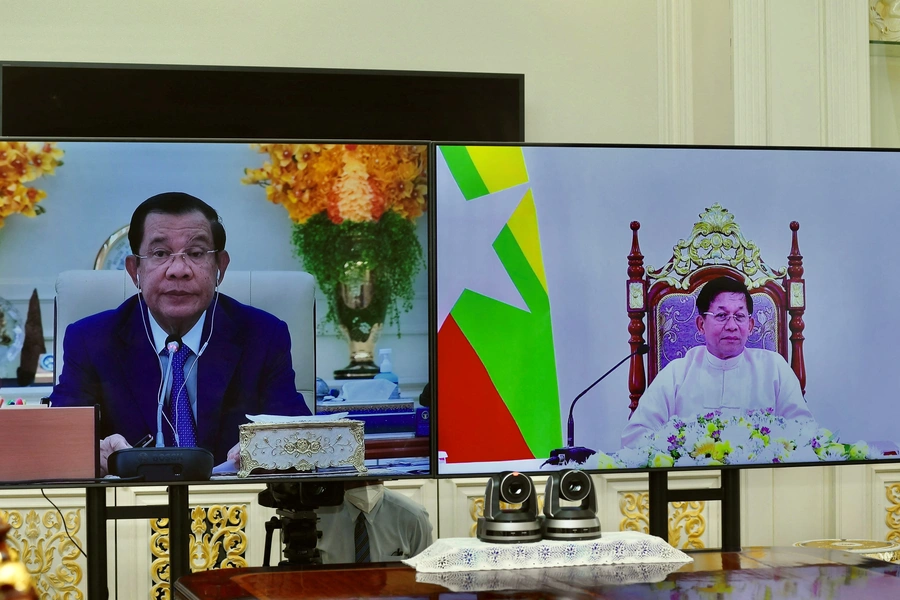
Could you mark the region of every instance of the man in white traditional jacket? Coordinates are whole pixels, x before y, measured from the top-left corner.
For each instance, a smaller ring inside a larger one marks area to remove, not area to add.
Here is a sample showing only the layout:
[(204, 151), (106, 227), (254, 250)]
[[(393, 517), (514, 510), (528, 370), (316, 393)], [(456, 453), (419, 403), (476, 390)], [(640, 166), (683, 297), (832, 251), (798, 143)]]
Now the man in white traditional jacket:
[(697, 346), (687, 351), (684, 357), (672, 361), (658, 373), (643, 395), (622, 434), (623, 447), (639, 447), (644, 436), (657, 430), (674, 416), (689, 420), (699, 414), (720, 410), (725, 417), (740, 414), (747, 410), (773, 408), (776, 415), (791, 419), (812, 419), (797, 378), (785, 360), (778, 352), (744, 347), (754, 326), (752, 297), (742, 282), (726, 277), (721, 277), (708, 282), (697, 297), (697, 327), (706, 340), (705, 346)]

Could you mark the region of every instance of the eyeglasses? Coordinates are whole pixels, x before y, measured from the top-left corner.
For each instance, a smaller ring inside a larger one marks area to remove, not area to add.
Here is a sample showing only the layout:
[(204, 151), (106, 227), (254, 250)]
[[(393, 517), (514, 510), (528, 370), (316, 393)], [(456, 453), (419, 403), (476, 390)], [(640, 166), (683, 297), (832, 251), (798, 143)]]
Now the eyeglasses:
[(203, 266), (207, 261), (208, 255), (216, 253), (217, 250), (195, 249), (187, 249), (183, 252), (173, 252), (165, 250), (152, 250), (145, 256), (135, 255), (138, 259), (146, 260), (151, 267), (159, 267), (170, 264), (177, 257), (182, 257), (189, 265), (196, 266)]
[(717, 322), (723, 324), (727, 323), (730, 318), (733, 318), (736, 324), (742, 325), (748, 321), (749, 317), (747, 314), (741, 313), (730, 314), (728, 313), (719, 313), (705, 312), (702, 314), (710, 316)]

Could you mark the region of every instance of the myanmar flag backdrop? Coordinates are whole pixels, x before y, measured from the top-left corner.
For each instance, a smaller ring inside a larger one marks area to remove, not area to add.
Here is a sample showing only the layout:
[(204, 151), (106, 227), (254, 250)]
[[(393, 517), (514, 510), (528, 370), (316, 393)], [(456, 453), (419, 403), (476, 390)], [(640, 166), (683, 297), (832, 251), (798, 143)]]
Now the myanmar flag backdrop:
[[(438, 164), (451, 175), (460, 202), (439, 205), (440, 235), (462, 236), (478, 227), (493, 226), (497, 230), (488, 232), (493, 241), (485, 251), (495, 253), (521, 299), (520, 307), (492, 297), (490, 286), (480, 285), (476, 291), (463, 286), (446, 314), (438, 317), (438, 396), (439, 400), (438, 449), (447, 453), (447, 462), (497, 461), (546, 457), (562, 443), (560, 408), (549, 297), (542, 256), (539, 225), (522, 148), (504, 146), (442, 146), (438, 148)], [(490, 224), (478, 221), (475, 203), (495, 203), (500, 194), (516, 194), (507, 221)], [(440, 253), (437, 266), (439, 295), (442, 269), (453, 268), (458, 278), (483, 267), (481, 259), (473, 264), (441, 264)]]

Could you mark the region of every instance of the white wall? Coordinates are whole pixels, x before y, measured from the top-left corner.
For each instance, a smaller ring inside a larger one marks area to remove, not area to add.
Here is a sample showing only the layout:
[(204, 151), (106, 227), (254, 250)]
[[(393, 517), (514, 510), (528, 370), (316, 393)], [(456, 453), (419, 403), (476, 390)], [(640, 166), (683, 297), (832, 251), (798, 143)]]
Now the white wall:
[(2, 60), (311, 67), (525, 73), (526, 79), (526, 122), (529, 141), (655, 142), (657, 138), (656, 5), (625, 0), (574, 0), (560, 4), (531, 0), (458, 0), (446, 2), (338, 0), (330, 2), (305, 0), (266, 0), (254, 2), (177, 1), (129, 2), (80, 1), (76, 3), (50, 2), (24, 7), (9, 0), (0, 0), (4, 23), (0, 46)]
[(734, 107), (731, 82), (733, 78), (731, 41), (732, 31), (730, 26), (731, 10), (730, 2), (719, 0), (692, 0), (691, 39), (692, 43), (693, 143), (702, 144), (728, 145), (734, 143)]

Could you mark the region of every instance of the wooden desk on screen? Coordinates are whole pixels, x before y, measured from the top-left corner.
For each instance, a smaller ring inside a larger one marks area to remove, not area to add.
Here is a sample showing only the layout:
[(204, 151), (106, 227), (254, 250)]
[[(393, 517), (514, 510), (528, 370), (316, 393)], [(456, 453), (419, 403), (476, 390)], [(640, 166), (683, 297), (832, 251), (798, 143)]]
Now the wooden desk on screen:
[(365, 459), (373, 459), (405, 458), (420, 457), (428, 457), (430, 449), (429, 437), (397, 436), (399, 437), (365, 438)]
[[(824, 597), (863, 600), (869, 598), (900, 598), (900, 566), (844, 552), (793, 548), (748, 548), (741, 552), (702, 552), (693, 554), (694, 562), (667, 576), (665, 582), (622, 585), (598, 585), (575, 588), (562, 575), (557, 586), (552, 581), (540, 589), (528, 589), (475, 593), (459, 593), (459, 597), (578, 598), (642, 598), (707, 597), (744, 599), (767, 598), (774, 600)], [(275, 569), (252, 568), (207, 571), (184, 576), (175, 583), (175, 598), (183, 600), (212, 600), (312, 598), (328, 599), (366, 597), (397, 598), (443, 598), (455, 595), (443, 586), (417, 582), (414, 569), (402, 565), (381, 563), (361, 566), (315, 566), (298, 569), (281, 568)], [(564, 576), (565, 569), (557, 570)]]

